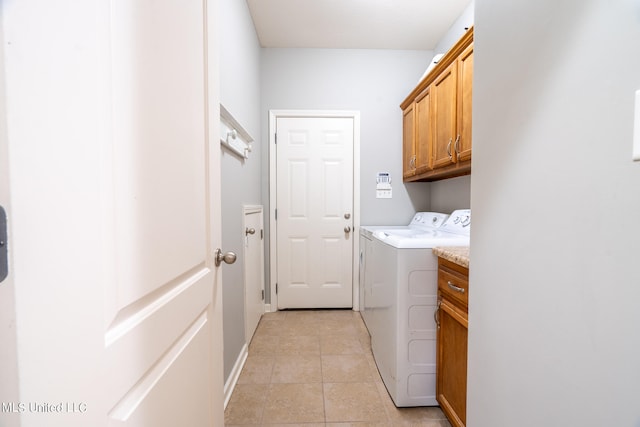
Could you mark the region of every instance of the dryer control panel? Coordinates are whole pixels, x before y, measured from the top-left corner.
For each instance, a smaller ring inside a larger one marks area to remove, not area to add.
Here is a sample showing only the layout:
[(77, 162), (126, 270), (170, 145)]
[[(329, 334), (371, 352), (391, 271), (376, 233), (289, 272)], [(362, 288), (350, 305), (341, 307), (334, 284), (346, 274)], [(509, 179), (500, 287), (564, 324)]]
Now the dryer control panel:
[(449, 217), (445, 222), (440, 229), (452, 233), (469, 235), (471, 226), (471, 209), (461, 209), (453, 211)]

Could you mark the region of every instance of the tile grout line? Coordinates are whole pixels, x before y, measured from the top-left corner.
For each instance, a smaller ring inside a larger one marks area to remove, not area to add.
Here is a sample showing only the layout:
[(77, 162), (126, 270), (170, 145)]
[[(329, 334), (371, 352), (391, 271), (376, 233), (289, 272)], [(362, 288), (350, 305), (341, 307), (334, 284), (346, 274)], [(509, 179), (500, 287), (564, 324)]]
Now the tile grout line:
[(319, 348), (320, 368), (321, 380), (322, 384), (323, 416), (325, 426), (326, 426), (327, 420), (326, 398), (325, 389), (325, 381), (323, 368), (322, 357), (322, 341), (321, 336), (318, 337), (319, 343)]
[[(364, 336), (366, 326), (362, 323), (362, 319), (354, 315), (347, 321), (354, 329), (355, 335), (343, 330), (344, 334), (335, 332), (328, 335), (334, 335), (340, 339), (345, 341), (350, 340), (357, 341), (362, 352), (357, 354), (365, 358), (369, 369), (367, 376), (371, 379), (366, 381), (374, 387), (376, 391), (376, 395), (383, 407), (384, 420), (376, 421), (388, 425), (392, 424), (399, 414), (392, 414), (394, 407), (387, 404), (395, 405), (389, 401), (390, 397), (384, 384), (378, 384), (381, 380), (371, 349), (370, 340)], [(346, 323), (345, 317), (332, 318), (322, 313), (319, 316), (314, 313), (308, 317), (304, 315), (291, 315), (292, 312), (288, 312), (280, 318), (268, 321), (270, 322), (278, 321), (278, 334), (271, 335), (274, 331), (271, 327), (266, 329), (262, 328), (261, 332), (268, 335), (272, 338), (277, 337), (275, 346), (272, 351), (272, 355), (274, 362), (270, 369), (270, 373), (268, 377), (268, 395), (273, 390), (274, 384), (275, 360), (281, 353), (280, 345), (283, 344), (280, 339), (283, 335), (279, 335), (283, 332), (294, 332), (292, 331), (283, 331), (282, 328), (286, 323), (287, 320), (297, 323), (302, 322), (331, 320), (331, 322)], [(323, 353), (323, 342), (327, 345), (326, 334), (331, 331), (331, 326), (329, 329), (318, 331), (314, 334), (318, 341), (319, 358), (320, 368), (320, 379), (322, 386), (322, 407), (324, 423), (320, 421), (317, 423), (327, 425), (331, 423), (328, 420), (326, 390), (327, 383), (324, 376)], [(442, 414), (436, 418), (422, 419), (425, 421), (444, 426), (446, 418)], [(262, 406), (258, 425), (264, 425), (267, 405), (266, 397)], [(284, 355), (292, 356), (297, 355), (295, 347), (291, 347), (291, 343), (287, 343), (288, 351)], [(333, 352), (337, 352), (335, 356), (342, 355), (341, 351), (345, 350), (340, 347), (335, 348)], [(304, 425), (299, 422), (289, 421), (286, 424), (297, 425)], [(350, 347), (346, 354), (352, 355), (349, 351), (354, 349)], [(352, 421), (352, 423), (360, 423), (361, 421)], [(308, 382), (300, 382), (300, 384), (308, 384)], [(267, 352), (264, 356), (270, 356)], [(446, 426), (451, 426), (447, 422)], [(406, 418), (404, 422), (409, 421)], [(422, 421), (415, 420), (419, 423)], [(291, 335), (298, 337), (299, 335)], [(330, 362), (329, 367), (332, 366)]]

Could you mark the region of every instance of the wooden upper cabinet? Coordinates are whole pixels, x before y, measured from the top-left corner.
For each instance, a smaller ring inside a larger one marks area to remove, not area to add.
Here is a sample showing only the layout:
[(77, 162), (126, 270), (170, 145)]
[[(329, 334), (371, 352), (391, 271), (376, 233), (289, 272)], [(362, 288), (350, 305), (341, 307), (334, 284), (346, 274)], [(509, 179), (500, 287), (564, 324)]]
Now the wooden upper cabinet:
[(430, 181), (470, 174), (471, 170), (473, 53), (473, 28), (470, 28), (452, 48), (443, 57), (433, 69), (416, 87), (401, 105), (404, 115), (403, 152), (405, 181)]
[(462, 52), (457, 61), (458, 74), (457, 125), (458, 135), (455, 150), (458, 161), (466, 161), (471, 160), (472, 144), (472, 95), (473, 73), (473, 43)]
[(433, 133), (432, 128), (431, 101), (430, 88), (426, 88), (416, 99), (415, 104), (415, 174), (421, 174), (431, 170), (431, 149)]
[(415, 103), (412, 103), (403, 110), (403, 178), (408, 178), (412, 177), (416, 174), (415, 161), (415, 130), (414, 119)]
[(456, 135), (456, 98), (457, 76), (457, 63), (455, 61), (439, 75), (431, 86), (432, 90), (433, 116), (433, 132), (434, 136), (433, 147), (433, 169), (439, 168), (453, 164), (456, 160), (454, 153), (454, 147)]

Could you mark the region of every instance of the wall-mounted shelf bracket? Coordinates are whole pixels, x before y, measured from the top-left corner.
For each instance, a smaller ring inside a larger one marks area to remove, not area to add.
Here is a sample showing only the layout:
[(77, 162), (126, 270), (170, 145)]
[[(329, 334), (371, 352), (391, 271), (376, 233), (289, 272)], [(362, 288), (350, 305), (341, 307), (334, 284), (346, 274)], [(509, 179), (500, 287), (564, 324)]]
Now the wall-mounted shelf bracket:
[(222, 104), (220, 104), (220, 144), (225, 147), (233, 153), (244, 159), (248, 159), (249, 154), (252, 150), (253, 139), (249, 134)]

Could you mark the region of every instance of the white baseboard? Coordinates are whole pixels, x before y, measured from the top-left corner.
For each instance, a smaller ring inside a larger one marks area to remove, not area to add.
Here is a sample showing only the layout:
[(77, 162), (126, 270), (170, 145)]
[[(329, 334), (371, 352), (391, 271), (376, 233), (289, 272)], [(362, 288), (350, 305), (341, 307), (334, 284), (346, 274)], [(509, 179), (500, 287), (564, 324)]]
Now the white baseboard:
[(266, 304), (265, 303), (264, 308), (265, 313), (267, 313), (271, 312), (271, 304)]
[(224, 404), (224, 408), (226, 409), (243, 367), (246, 361), (248, 354), (248, 347), (246, 343), (242, 349), (230, 374), (229, 377), (224, 386), (224, 393), (225, 397)]

